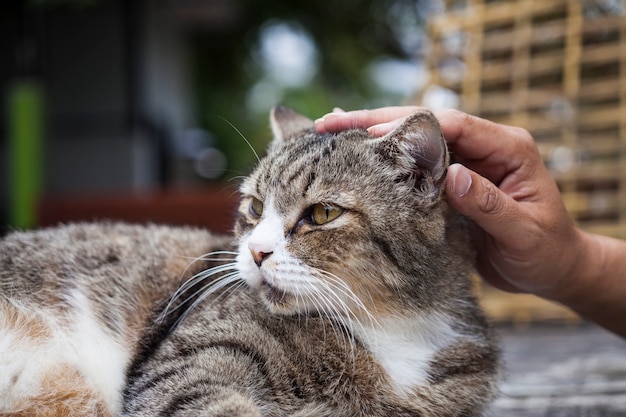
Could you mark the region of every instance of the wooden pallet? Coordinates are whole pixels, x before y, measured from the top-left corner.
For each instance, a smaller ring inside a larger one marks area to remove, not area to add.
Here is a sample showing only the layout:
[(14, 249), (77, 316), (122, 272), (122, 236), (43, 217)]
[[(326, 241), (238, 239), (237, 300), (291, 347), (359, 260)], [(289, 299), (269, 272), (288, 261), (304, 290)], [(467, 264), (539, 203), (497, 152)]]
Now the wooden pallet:
[[(598, 13), (597, 1), (589, 0), (499, 0), (447, 0), (445, 12), (431, 20), (428, 27), (431, 46), (426, 58), (430, 76), (429, 84), (421, 91), (417, 100), (424, 105), (430, 90), (443, 88), (456, 94), (462, 110), (497, 122), (526, 128), (536, 139), (545, 162), (558, 184), (569, 214), (584, 230), (626, 239), (626, 14)], [(509, 296), (488, 288), (482, 291), (484, 305), (496, 318), (515, 322), (550, 319), (571, 320), (571, 312), (533, 297)], [(626, 3), (620, 12), (626, 13)]]
[(422, 95), (433, 87), (449, 89), (459, 95), (461, 109), (497, 122), (524, 127), (535, 137), (545, 161), (558, 183), (570, 215), (584, 229), (603, 234), (626, 238), (626, 15), (607, 14), (594, 16), (589, 10), (596, 2), (575, 0), (515, 0), (507, 1), (468, 0), (446, 2), (450, 11), (434, 18), (427, 29), (433, 45), (428, 57), (430, 80)]

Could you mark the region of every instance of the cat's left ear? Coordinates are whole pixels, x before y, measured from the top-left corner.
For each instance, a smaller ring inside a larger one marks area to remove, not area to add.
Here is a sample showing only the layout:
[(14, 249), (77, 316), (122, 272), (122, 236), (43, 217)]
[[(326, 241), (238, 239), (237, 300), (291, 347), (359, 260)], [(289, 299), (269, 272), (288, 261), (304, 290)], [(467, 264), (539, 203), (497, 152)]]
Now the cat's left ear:
[(449, 156), (446, 142), (439, 124), (433, 113), (426, 109), (420, 109), (406, 118), (399, 126), (383, 137), (383, 143), (387, 146), (391, 146), (401, 152), (398, 159), (396, 157), (396, 162), (404, 172), (409, 172), (415, 176), (421, 184), (421, 188), (427, 193), (427, 198), (435, 200), (441, 196), (449, 163)]
[(306, 130), (314, 128), (314, 122), (310, 119), (288, 108), (280, 106), (276, 106), (271, 110), (270, 117), (271, 128), (274, 135), (274, 141), (280, 142), (288, 140), (296, 136)]

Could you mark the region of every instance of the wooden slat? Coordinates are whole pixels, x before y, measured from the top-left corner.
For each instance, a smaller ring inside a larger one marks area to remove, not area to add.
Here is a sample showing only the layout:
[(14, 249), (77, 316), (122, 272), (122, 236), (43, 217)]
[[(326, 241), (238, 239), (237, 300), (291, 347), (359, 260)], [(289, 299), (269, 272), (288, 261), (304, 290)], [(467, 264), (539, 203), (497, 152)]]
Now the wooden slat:
[(527, 47), (542, 46), (548, 44), (561, 43), (563, 39), (565, 30), (565, 20), (564, 20), (533, 25), (531, 37), (523, 40), (517, 39), (514, 28), (508, 28), (490, 32), (485, 35), (482, 49), (483, 55), (490, 56), (509, 51), (513, 42), (525, 42)]
[[(604, 162), (587, 163), (577, 167), (575, 173), (578, 178), (583, 178), (587, 181), (592, 182), (603, 182), (613, 180), (620, 180), (620, 166), (619, 161), (609, 162), (602, 161)], [(566, 175), (553, 174), (557, 181), (561, 181), (570, 177)]]
[(466, 76), (462, 83), (462, 89), (464, 93), (462, 97), (463, 107), (469, 111), (474, 113), (478, 112), (481, 100), (481, 83), (480, 81), (483, 76), (483, 63), (481, 59), (481, 47), (483, 39), (484, 28), (483, 23), (485, 5), (483, 1), (476, 0), (471, 3), (475, 19), (474, 23), (466, 28), (467, 33), (470, 39), (470, 43), (466, 50), (464, 57), (466, 68)]
[(582, 56), (582, 64), (601, 64), (613, 62), (618, 62), (620, 54), (621, 45), (619, 39), (610, 43), (589, 45), (584, 48), (584, 52)]
[[(448, 82), (435, 75), (436, 84), (445, 86), (460, 94), (464, 109), (497, 122), (527, 128), (537, 140), (542, 157), (550, 165), (556, 149), (565, 146), (573, 152), (577, 164), (566, 172), (553, 172), (569, 211), (574, 219), (595, 230), (626, 237), (626, 18), (622, 16), (603, 16), (592, 18), (583, 14), (583, 0), (516, 0), (496, 2), (480, 0), (468, 0), (464, 9), (435, 18), (429, 30), (440, 38), (461, 32), (469, 37), (471, 48), (460, 57), (467, 65), (467, 73), (461, 82)], [(430, 68), (437, 68), (440, 57), (430, 60)], [(565, 110), (558, 113), (559, 105)]]
[(533, 78), (553, 74), (558, 75), (563, 71), (565, 56), (563, 50), (558, 50), (534, 54), (530, 58), (531, 62), (527, 74), (521, 74), (514, 72), (519, 63), (514, 62), (509, 59), (493, 60), (487, 63), (484, 67), (484, 72), (483, 81), (487, 83), (493, 83), (515, 78), (520, 76)]
[[(626, 17), (621, 15), (590, 17), (582, 13), (585, 0), (517, 0), (503, 1), (467, 0), (465, 8), (435, 18), (428, 30), (440, 38), (461, 32), (470, 38), (471, 50), (466, 50), (460, 57), (468, 67), (462, 82), (447, 82), (434, 75), (435, 84), (447, 86), (461, 96), (464, 109), (497, 122), (526, 128), (536, 138), (541, 155), (559, 186), (570, 216), (584, 229), (596, 233), (626, 238)], [(557, 172), (552, 160), (563, 147), (573, 153), (574, 165), (565, 172)], [(526, 315), (531, 307), (521, 302), (514, 315)], [(438, 55), (428, 63), (434, 72), (442, 57)], [(510, 318), (511, 314), (501, 311), (494, 314)], [(511, 302), (499, 300), (505, 306)], [(560, 105), (564, 110), (559, 114), (558, 110)]]
[(613, 78), (603, 78), (605, 79), (587, 80), (582, 80), (578, 96), (580, 102), (589, 101), (604, 101), (616, 99), (620, 96), (620, 89), (616, 87), (616, 80)]
[(599, 191), (594, 193), (572, 192), (563, 192), (562, 197), (568, 211), (572, 216), (576, 217), (592, 215), (599, 216), (618, 212), (620, 206), (618, 197), (615, 192), (609, 191)]
[[(621, 121), (624, 120), (625, 115), (622, 113), (622, 109), (614, 104), (608, 104), (610, 105), (605, 105), (590, 107), (580, 114), (577, 122), (580, 129), (599, 129), (614, 126), (619, 126)], [(619, 84), (615, 86), (619, 89)]]
[[(433, 18), (431, 24), (434, 28), (449, 30), (464, 29), (479, 23), (485, 25), (495, 25), (509, 22), (519, 15), (519, 10), (510, 2), (498, 2), (484, 5), (484, 14), (477, 14), (473, 7), (467, 7), (464, 11), (438, 16)], [(565, 8), (566, 0), (551, 0), (549, 1), (534, 1), (532, 7), (526, 12), (535, 16), (557, 11)]]
[(597, 33), (605, 34), (608, 31), (618, 31), (626, 25), (626, 21), (624, 16), (616, 15), (607, 15), (599, 17), (585, 20), (583, 27), (583, 33), (586, 35)]
[(620, 46), (618, 55), (620, 64), (619, 81), (620, 100), (619, 105), (619, 111), (620, 115), (619, 126), (620, 144), (618, 151), (621, 158), (620, 175), (622, 179), (620, 183), (619, 196), (620, 207), (619, 214), (619, 223), (623, 226), (620, 230), (621, 237), (626, 237), (626, 208), (626, 23), (623, 16), (619, 26), (620, 30)]
[[(566, 20), (561, 19), (559, 20), (544, 22), (534, 25), (532, 36), (524, 41), (529, 43), (529, 46), (542, 46), (561, 43), (564, 37), (566, 29)], [(519, 42), (513, 28), (508, 28), (500, 30), (486, 33), (482, 49), (484, 55), (488, 55), (509, 50), (514, 42)], [(578, 32), (583, 34), (588, 35), (598, 32), (606, 33), (612, 31), (618, 31), (622, 25), (626, 24), (626, 19), (622, 18), (607, 18), (606, 20), (602, 19), (598, 21), (584, 21)], [(524, 16), (523, 11), (520, 15)]]
[[(543, 109), (547, 110), (555, 100), (562, 99), (562, 90), (556, 86), (549, 88), (528, 88), (528, 96), (526, 101), (527, 109), (532, 110)], [(481, 111), (486, 112), (502, 111), (502, 109), (506, 109), (506, 111), (510, 111), (512, 98), (508, 90), (504, 91), (488, 91), (483, 93)]]

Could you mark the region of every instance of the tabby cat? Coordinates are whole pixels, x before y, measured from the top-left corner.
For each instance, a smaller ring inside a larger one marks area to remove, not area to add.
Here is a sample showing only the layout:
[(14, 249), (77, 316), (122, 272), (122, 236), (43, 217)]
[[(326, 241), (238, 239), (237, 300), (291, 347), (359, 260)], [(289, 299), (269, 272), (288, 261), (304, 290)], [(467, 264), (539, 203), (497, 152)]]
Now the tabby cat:
[(386, 137), (372, 138), (363, 130), (349, 130), (335, 135), (315, 133), (311, 120), (280, 106), (270, 114), (274, 138), (264, 159), (241, 186), (241, 203), (233, 237), (218, 236), (199, 229), (105, 223), (72, 225), (7, 235), (0, 244), (0, 415), (23, 416), (453, 416), (480, 416), (497, 389), (500, 360), (496, 341), (469, 288), (473, 261), (465, 220), (450, 211), (442, 195), (449, 155), (436, 118), (426, 110), (417, 111)]

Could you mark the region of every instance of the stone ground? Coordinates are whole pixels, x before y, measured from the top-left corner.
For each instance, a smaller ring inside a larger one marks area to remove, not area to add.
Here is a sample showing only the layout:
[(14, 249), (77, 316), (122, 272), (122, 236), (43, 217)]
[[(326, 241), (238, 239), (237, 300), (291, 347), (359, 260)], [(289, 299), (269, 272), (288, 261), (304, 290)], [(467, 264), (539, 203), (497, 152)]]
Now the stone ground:
[(499, 327), (505, 364), (505, 373), (500, 396), (485, 417), (626, 417), (626, 340), (591, 324), (582, 324), (577, 326), (536, 325), (523, 329)]

